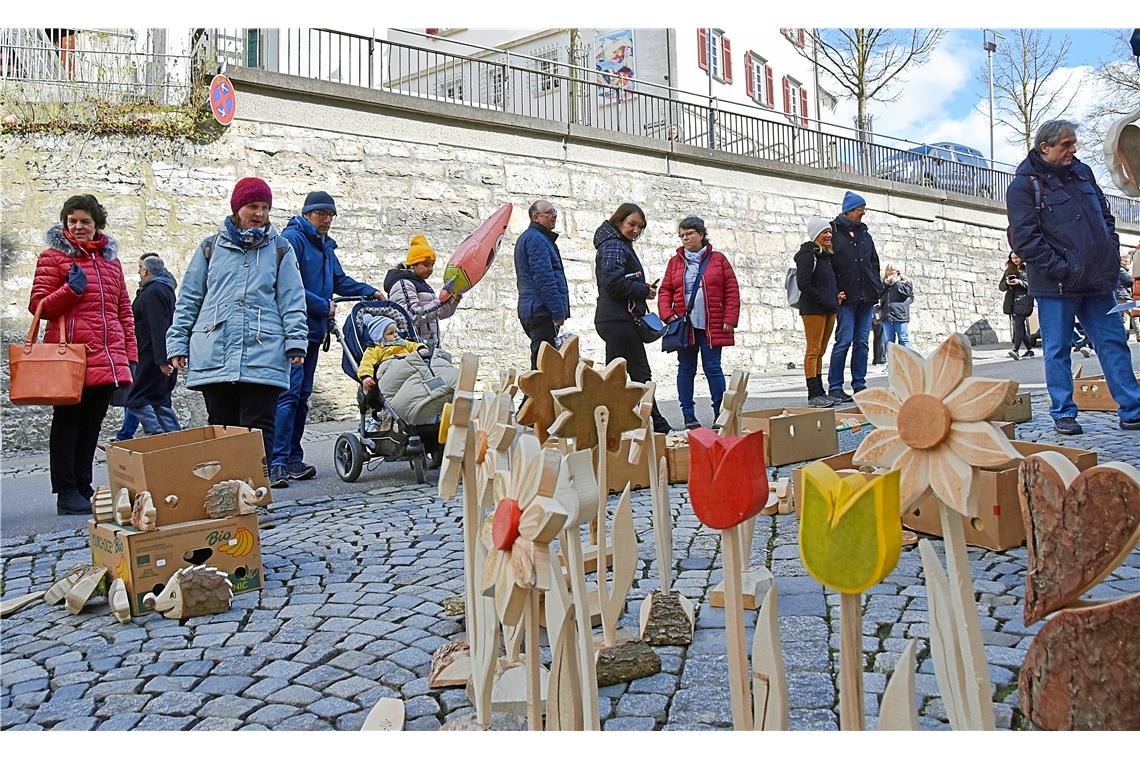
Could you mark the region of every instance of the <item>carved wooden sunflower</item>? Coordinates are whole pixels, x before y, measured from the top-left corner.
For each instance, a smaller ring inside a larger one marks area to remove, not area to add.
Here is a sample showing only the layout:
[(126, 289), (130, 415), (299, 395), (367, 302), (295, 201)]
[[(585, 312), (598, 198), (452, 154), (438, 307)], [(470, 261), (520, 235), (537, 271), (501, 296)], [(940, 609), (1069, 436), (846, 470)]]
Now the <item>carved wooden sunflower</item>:
[(568, 517), (567, 512), (554, 497), (563, 458), (557, 451), (542, 448), (536, 437), (522, 434), (511, 450), (511, 469), (497, 474), (494, 487), (496, 507), (492, 515), (485, 519), (481, 531), (481, 539), (488, 552), (480, 586), (484, 595), (494, 596), (497, 615), (504, 626), (514, 626), (520, 623), (528, 595), (533, 589), (549, 589), (552, 577), (549, 544), (563, 527)]
[(610, 451), (619, 451), (622, 433), (640, 428), (642, 422), (636, 410), (646, 390), (646, 385), (629, 381), (625, 359), (618, 357), (600, 371), (584, 364), (579, 365), (575, 386), (552, 392), (554, 397), (562, 411), (550, 427), (551, 434), (566, 438), (575, 438), (578, 450), (593, 448), (598, 445), (594, 409), (604, 406), (609, 412), (606, 447)]
[(954, 334), (925, 359), (916, 352), (893, 343), (889, 345), (888, 388), (869, 388), (854, 395), (862, 414), (876, 427), (863, 441), (853, 457), (856, 464), (872, 464), (901, 471), (900, 508), (905, 515), (929, 490), (957, 512), (976, 517), (977, 504), (970, 497), (975, 467), (997, 467), (1021, 456), (990, 418), (1016, 395), (1017, 382), (972, 377), (972, 358), (969, 344), (961, 334)]
[(518, 386), (527, 396), (516, 417), (519, 424), (532, 427), (541, 442), (545, 442), (549, 428), (557, 416), (557, 410), (552, 391), (575, 386), (577, 368), (580, 358), (578, 337), (574, 336), (559, 350), (546, 342), (541, 346), (537, 359), (537, 369), (526, 372), (518, 378)]

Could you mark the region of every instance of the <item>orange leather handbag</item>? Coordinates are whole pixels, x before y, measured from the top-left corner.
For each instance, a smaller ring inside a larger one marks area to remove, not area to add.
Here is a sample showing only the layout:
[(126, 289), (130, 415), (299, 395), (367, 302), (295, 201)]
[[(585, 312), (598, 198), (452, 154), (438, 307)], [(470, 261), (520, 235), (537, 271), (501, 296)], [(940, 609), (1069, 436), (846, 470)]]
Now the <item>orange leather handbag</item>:
[(86, 344), (67, 344), (64, 316), (59, 316), (59, 344), (37, 343), (42, 307), (42, 302), (37, 308), (25, 342), (21, 345), (9, 345), (10, 382), (8, 394), (13, 405), (49, 405), (56, 406), (73, 405), (80, 402), (84, 386), (86, 366)]

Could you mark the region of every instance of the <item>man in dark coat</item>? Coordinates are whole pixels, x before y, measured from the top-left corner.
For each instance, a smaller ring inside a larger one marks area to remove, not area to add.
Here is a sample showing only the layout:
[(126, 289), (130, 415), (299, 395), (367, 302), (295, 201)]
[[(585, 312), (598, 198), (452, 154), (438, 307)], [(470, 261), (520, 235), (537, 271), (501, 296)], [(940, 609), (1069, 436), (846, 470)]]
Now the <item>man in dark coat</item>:
[(1113, 294), (1120, 268), (1120, 245), (1113, 217), (1090, 168), (1075, 158), (1077, 125), (1064, 119), (1045, 122), (1037, 131), (1033, 148), (1018, 168), (1006, 194), (1010, 244), (1026, 264), (1029, 295), (1036, 299), (1040, 320), (1046, 383), (1052, 402), (1050, 412), (1057, 432), (1068, 435), (1082, 434), (1073, 397), (1070, 349), (1075, 318), (1079, 320), (1097, 351), (1108, 389), (1119, 406), (1119, 428), (1140, 431), (1140, 387), (1133, 372), (1131, 358), (1120, 316), (1107, 313), (1117, 305)]
[(556, 210), (547, 200), (537, 200), (528, 210), (531, 225), (516, 240), (514, 252), (516, 279), (519, 294), (517, 310), (519, 320), (531, 343), (531, 368), (536, 370), (538, 353), (543, 342), (554, 345), (557, 334), (569, 315), (569, 302), (568, 287), (559, 250), (556, 243), (558, 233), (553, 231), (558, 215)]
[(143, 255), (139, 263), (140, 287), (132, 305), (138, 349), (139, 361), (124, 404), (124, 422), (115, 440), (126, 440), (132, 438), (140, 422), (146, 435), (177, 431), (181, 429), (172, 405), (171, 395), (177, 379), (177, 372), (170, 363), (166, 351), (165, 335), (171, 324), (176, 300), (176, 282), (156, 253)]
[(275, 419), (273, 451), (266, 454), (270, 457), (270, 483), (273, 488), (287, 487), (289, 479), (307, 479), (316, 476), (316, 468), (304, 462), (301, 440), (306, 422), (320, 348), (329, 328), (329, 321), (335, 318), (336, 305), (332, 300), (333, 295), (375, 298), (383, 295), (376, 287), (357, 281), (345, 274), (335, 252), (338, 243), (327, 234), (337, 211), (332, 197), (323, 190), (308, 193), (300, 214), (292, 218), (281, 233), (294, 249), (304, 286), (309, 334), (304, 364), (291, 366), (290, 387), (279, 395)]
[(851, 349), (851, 381), (853, 393), (865, 389), (870, 332), (872, 328), (873, 308), (879, 301), (883, 288), (880, 276), (879, 260), (874, 242), (862, 220), (866, 209), (866, 200), (849, 190), (844, 196), (841, 213), (833, 222), (833, 266), (839, 290), (844, 296), (838, 309), (835, 339), (830, 358), (828, 376), (828, 396), (839, 402), (850, 402), (853, 398), (844, 392), (844, 370), (849, 349)]

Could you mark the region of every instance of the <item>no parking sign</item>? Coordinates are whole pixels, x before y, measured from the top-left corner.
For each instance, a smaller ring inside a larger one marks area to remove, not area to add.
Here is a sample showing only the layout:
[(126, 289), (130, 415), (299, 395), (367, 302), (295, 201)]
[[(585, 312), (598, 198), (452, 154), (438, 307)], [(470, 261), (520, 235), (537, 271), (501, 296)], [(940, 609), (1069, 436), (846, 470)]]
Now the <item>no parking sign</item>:
[(231, 82), (225, 75), (219, 74), (212, 79), (210, 86), (210, 97), (211, 111), (215, 119), (223, 126), (230, 124), (234, 117), (236, 109), (235, 93)]

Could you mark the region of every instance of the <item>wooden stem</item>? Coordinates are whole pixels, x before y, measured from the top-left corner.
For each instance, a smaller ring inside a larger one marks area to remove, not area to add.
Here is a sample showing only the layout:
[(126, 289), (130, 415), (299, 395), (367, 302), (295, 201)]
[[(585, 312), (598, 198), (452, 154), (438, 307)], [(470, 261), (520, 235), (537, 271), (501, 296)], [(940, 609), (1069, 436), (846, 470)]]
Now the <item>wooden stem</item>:
[(841, 731), (864, 730), (862, 631), (861, 594), (845, 594), (840, 594), (840, 621), (841, 625), (840, 658), (840, 713)]
[(540, 673), (541, 663), (539, 649), (539, 596), (537, 591), (532, 589), (528, 594), (524, 617), (525, 635), (525, 666), (527, 670), (527, 698), (528, 728), (532, 731), (539, 731), (543, 730), (541, 705), (542, 699)]
[(959, 621), (963, 651), (962, 656), (966, 688), (966, 703), (971, 714), (970, 725), (965, 728), (973, 730), (995, 730), (995, 720), (992, 702), (992, 689), (985, 657), (971, 573), (967, 556), (962, 515), (945, 504), (940, 504), (940, 514), (950, 587), (950, 597), (955, 616)]
[(756, 517), (754, 516), (745, 521), (741, 527), (742, 555), (742, 559), (743, 565), (746, 570), (751, 568), (750, 557), (755, 535)]
[[(475, 444), (474, 428), (468, 425), (463, 464), (462, 490), (465, 576), (465, 630), (471, 667), (471, 677), (477, 721), (484, 726), (490, 726), (492, 712), (491, 691), (493, 676), (489, 669), (497, 648), (497, 623), (486, 619), (485, 611), (486, 605), (477, 587), (483, 568), (483, 550), (479, 540), (482, 518), (482, 506), (478, 503), (477, 484), (477, 466), (472, 451)], [(482, 640), (490, 635), (491, 642)]]
[(741, 548), (743, 541), (741, 535), (742, 525), (721, 531), (724, 562), (725, 599), (724, 605), (730, 692), (734, 729), (744, 731), (753, 730), (753, 713), (751, 704), (743, 621), (742, 574)]
[[(599, 606), (605, 610), (607, 600), (611, 592), (606, 564), (608, 487), (607, 486), (607, 449), (606, 445), (608, 424), (608, 411), (603, 407), (596, 407), (594, 413), (598, 445), (596, 450), (597, 456), (597, 474), (599, 493), (597, 517), (597, 579)], [(616, 640), (616, 620), (613, 625), (603, 614), (603, 639), (606, 646), (613, 646)]]
[(584, 730), (600, 730), (595, 654), (587, 593), (585, 586), (584, 561), (581, 541), (578, 526), (562, 533), (562, 544), (567, 557), (567, 564), (571, 574), (571, 588), (577, 625), (578, 641), (577, 651), (581, 678), (582, 704)]
[(671, 593), (672, 543), (672, 529), (667, 477), (663, 483), (660, 476), (661, 468), (656, 447), (655, 434), (651, 424), (647, 422), (646, 429), (649, 469), (649, 482), (651, 493), (651, 503), (653, 507), (653, 520), (656, 562), (660, 581), (661, 591), (665, 594)]

